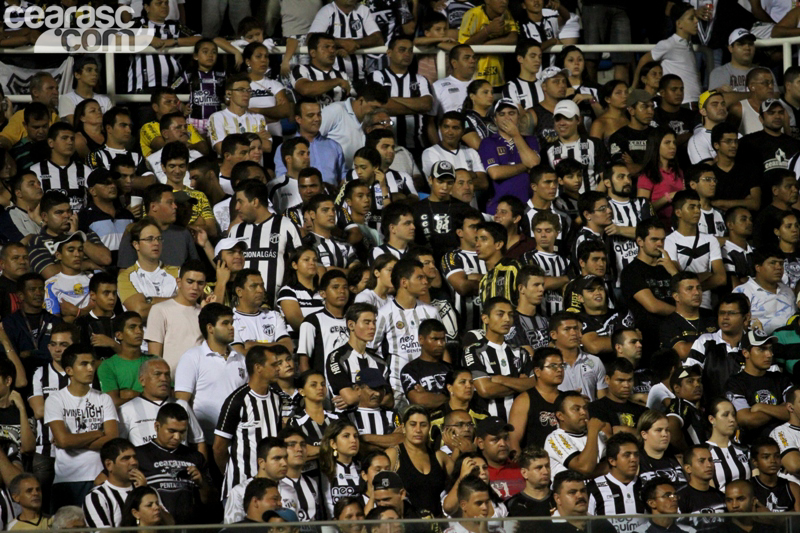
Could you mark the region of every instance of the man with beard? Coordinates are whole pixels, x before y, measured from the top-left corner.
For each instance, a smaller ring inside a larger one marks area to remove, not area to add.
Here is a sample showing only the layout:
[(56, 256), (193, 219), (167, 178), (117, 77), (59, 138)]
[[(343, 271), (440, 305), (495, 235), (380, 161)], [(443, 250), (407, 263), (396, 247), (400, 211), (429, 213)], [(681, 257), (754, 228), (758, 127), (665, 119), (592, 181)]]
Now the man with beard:
[(562, 159), (570, 158), (580, 162), (583, 166), (583, 179), (580, 190), (581, 194), (587, 191), (596, 189), (601, 186), (602, 172), (608, 156), (605, 146), (600, 140), (579, 132), (579, 126), (582, 126), (582, 116), (578, 105), (571, 100), (561, 100), (555, 105), (553, 113), (554, 117), (555, 139), (545, 148), (548, 165), (555, 168)]
[[(597, 533), (617, 533), (616, 529), (609, 521), (602, 519), (591, 520), (591, 525), (586, 519), (588, 515), (589, 497), (584, 476), (577, 472), (570, 470), (565, 470), (555, 475), (553, 483), (553, 493), (557, 511), (553, 514), (554, 520), (548, 526), (548, 530), (554, 533), (580, 533), (587, 530)], [(554, 518), (563, 516), (566, 520)]]
[(700, 533), (709, 533), (718, 531), (723, 519), (709, 517), (710, 514), (725, 513), (725, 498), (723, 493), (711, 485), (714, 475), (714, 461), (708, 446), (704, 444), (698, 444), (690, 447), (684, 454), (683, 458), (685, 471), (689, 480), (689, 484), (677, 490), (677, 496), (679, 509), (682, 514), (693, 515), (684, 522), (691, 525)]
[(671, 532), (680, 533), (684, 531), (694, 533), (694, 529), (677, 523), (675, 518), (660, 516), (678, 514), (678, 500), (675, 484), (664, 477), (658, 477), (646, 483), (640, 493), (646, 509), (652, 516), (646, 524), (636, 530), (641, 533), (656, 533)]
[[(637, 257), (638, 249), (635, 239), (636, 228), (638, 223), (654, 216), (654, 212), (650, 203), (646, 198), (633, 197), (632, 178), (624, 161), (619, 157), (614, 157), (605, 167), (603, 173), (603, 179), (612, 213), (612, 223), (605, 228), (605, 233), (611, 236), (611, 242), (616, 262), (616, 271), (619, 273)], [(619, 278), (616, 285), (619, 286)]]
[(751, 317), (759, 321), (761, 330), (769, 335), (778, 328), (786, 324), (789, 318), (797, 312), (796, 298), (791, 288), (782, 282), (784, 271), (784, 253), (776, 247), (766, 246), (754, 250), (753, 257), (756, 274), (745, 283), (735, 288), (733, 293), (741, 293), (749, 298), (751, 309)]
[(546, 441), (547, 437), (558, 425), (555, 413), (555, 402), (560, 393), (558, 386), (563, 382), (564, 376), (563, 359), (559, 350), (552, 347), (546, 347), (535, 350), (533, 358), (533, 372), (536, 378), (536, 385), (516, 398), (513, 403), (509, 417), (509, 421), (514, 427), (510, 435), (510, 446), (517, 456), (525, 449), (534, 446), (542, 448)]
[(545, 448), (551, 460), (551, 472), (556, 474), (567, 469), (575, 471), (586, 477), (593, 477), (605, 474), (608, 470), (608, 465), (604, 461), (607, 436), (601, 431), (605, 424), (602, 420), (590, 418), (588, 408), (589, 403), (579, 391), (563, 391), (556, 399), (554, 406), (559, 427), (546, 438)]
[[(753, 250), (748, 241), (753, 233), (753, 220), (751, 212), (746, 208), (741, 206), (737, 206), (725, 211), (724, 221), (727, 231), (725, 242), (722, 248), (723, 260), (729, 279), (728, 287), (736, 287), (746, 282), (748, 278), (755, 275), (755, 270), (753, 262)], [(787, 236), (791, 235), (796, 245), (799, 235), (796, 223)], [(783, 247), (784, 243), (780, 241), (779, 233), (779, 245)]]
[(689, 160), (693, 165), (705, 161), (713, 160), (717, 154), (712, 142), (712, 129), (717, 125), (725, 122), (728, 112), (723, 94), (715, 90), (702, 93), (698, 101), (699, 112), (703, 120), (701, 128), (696, 128), (687, 145)]

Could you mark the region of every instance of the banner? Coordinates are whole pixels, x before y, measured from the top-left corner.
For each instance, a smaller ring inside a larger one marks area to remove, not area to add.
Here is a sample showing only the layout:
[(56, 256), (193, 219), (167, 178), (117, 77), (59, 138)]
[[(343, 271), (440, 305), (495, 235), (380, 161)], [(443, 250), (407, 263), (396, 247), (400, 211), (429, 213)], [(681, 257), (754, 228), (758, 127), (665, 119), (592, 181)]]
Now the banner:
[(59, 93), (63, 95), (72, 91), (73, 75), (73, 68), (74, 60), (73, 56), (67, 56), (66, 60), (58, 67), (54, 68), (33, 69), (23, 68), (6, 64), (0, 61), (0, 83), (6, 95), (30, 95), (29, 89), (30, 79), (38, 72), (47, 72), (51, 74), (59, 85)]

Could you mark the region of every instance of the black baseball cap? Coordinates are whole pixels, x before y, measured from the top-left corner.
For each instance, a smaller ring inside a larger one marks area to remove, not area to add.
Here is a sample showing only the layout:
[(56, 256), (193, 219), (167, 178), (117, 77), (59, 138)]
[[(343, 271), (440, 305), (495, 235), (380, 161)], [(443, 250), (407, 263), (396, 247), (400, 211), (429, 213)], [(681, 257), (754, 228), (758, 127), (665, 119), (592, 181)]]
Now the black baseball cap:
[(382, 471), (374, 476), (372, 484), (375, 490), (398, 489), (405, 489), (401, 478), (395, 471)]
[(491, 435), (495, 436), (503, 432), (510, 432), (514, 430), (514, 426), (499, 417), (488, 417), (478, 422), (476, 430), (476, 436), (482, 438), (487, 435)]
[(369, 386), (370, 388), (377, 389), (383, 387), (388, 387), (389, 385), (380, 369), (375, 368), (363, 368), (356, 374), (356, 384)]

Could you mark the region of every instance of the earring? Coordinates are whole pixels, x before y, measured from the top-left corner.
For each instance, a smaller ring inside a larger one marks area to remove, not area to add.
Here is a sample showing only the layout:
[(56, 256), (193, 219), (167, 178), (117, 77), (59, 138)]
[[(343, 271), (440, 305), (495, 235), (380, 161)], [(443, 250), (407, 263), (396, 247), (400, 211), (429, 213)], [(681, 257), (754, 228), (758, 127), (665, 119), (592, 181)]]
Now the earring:
[(339, 451), (335, 450), (333, 452), (333, 457), (336, 458), (338, 457), (338, 452)]
[(138, 517), (136, 520), (136, 524), (137, 526), (140, 525), (140, 520)]

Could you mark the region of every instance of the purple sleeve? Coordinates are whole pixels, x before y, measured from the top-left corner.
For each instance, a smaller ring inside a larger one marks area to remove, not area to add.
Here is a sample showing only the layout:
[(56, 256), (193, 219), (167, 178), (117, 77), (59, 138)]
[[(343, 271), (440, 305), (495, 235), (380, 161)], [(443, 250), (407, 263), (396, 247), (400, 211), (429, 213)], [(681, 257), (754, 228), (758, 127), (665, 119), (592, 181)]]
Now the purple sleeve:
[(540, 152), (540, 147), (537, 139), (533, 136), (525, 136), (526, 140), (529, 147), (538, 153)]
[(481, 141), (478, 151), (484, 166), (487, 170), (490, 166), (494, 166), (500, 164), (499, 160), (498, 160), (494, 142), (493, 142), (488, 138), (486, 138)]

